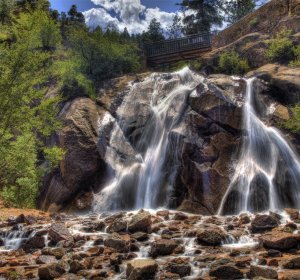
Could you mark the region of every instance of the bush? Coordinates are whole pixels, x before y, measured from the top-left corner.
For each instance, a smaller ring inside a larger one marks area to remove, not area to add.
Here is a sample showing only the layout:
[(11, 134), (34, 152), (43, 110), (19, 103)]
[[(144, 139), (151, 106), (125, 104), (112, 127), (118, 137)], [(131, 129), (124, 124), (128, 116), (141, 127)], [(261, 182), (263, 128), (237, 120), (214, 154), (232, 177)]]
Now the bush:
[(299, 133), (300, 131), (300, 103), (292, 108), (292, 116), (289, 120), (285, 121), (282, 125), (283, 127), (296, 133)]
[(300, 45), (298, 46), (293, 48), (294, 57), (295, 59), (291, 62), (290, 62), (289, 66), (294, 67), (300, 67)]
[(226, 52), (220, 55), (219, 60), (219, 71), (225, 74), (231, 75), (235, 74), (240, 75), (240, 74), (244, 74), (249, 71), (250, 68), (246, 59), (242, 59), (236, 52), (232, 51), (233, 52)]
[(290, 61), (294, 58), (293, 43), (289, 38), (290, 34), (291, 36), (291, 31), (287, 30), (285, 30), (278, 33), (275, 38), (270, 41), (267, 52), (267, 56), (271, 62), (286, 63)]

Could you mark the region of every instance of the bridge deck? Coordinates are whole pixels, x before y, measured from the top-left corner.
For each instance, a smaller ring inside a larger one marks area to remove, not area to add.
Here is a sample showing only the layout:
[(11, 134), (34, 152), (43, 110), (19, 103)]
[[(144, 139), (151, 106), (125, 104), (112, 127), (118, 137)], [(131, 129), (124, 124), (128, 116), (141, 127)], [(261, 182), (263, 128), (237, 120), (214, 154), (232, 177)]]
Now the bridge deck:
[(157, 64), (173, 62), (183, 59), (191, 59), (199, 56), (201, 53), (206, 52), (211, 50), (211, 38), (210, 33), (203, 33), (194, 35), (182, 38), (163, 41), (144, 45), (144, 48), (147, 59), (148, 64)]

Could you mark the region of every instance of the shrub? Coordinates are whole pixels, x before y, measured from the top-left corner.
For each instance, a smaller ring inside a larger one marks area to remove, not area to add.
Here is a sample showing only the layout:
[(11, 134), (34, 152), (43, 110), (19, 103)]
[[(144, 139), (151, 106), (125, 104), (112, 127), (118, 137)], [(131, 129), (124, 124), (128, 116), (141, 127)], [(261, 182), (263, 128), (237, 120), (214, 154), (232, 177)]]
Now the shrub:
[(292, 108), (292, 117), (288, 120), (284, 122), (283, 123), (282, 125), (283, 127), (296, 133), (299, 133), (300, 131), (300, 103)]
[(289, 65), (292, 67), (300, 67), (300, 45), (298, 46), (293, 48), (294, 58), (295, 58), (292, 62), (291, 61)]
[(294, 57), (293, 47), (293, 43), (289, 38), (290, 34), (291, 36), (291, 31), (287, 30), (285, 30), (278, 33), (275, 38), (270, 41), (269, 44), (267, 52), (267, 56), (271, 62), (287, 63), (287, 62), (291, 61)]
[(236, 74), (244, 74), (249, 71), (250, 68), (246, 59), (242, 59), (239, 55), (239, 54), (233, 51), (231, 52), (226, 52), (220, 55), (219, 60), (219, 71), (225, 74), (231, 75)]
[(65, 156), (65, 151), (62, 149), (56, 146), (54, 146), (50, 148), (44, 148), (44, 152), (45, 158), (48, 162), (49, 166), (50, 171), (51, 170), (59, 165), (59, 163), (63, 158), (64, 154)]

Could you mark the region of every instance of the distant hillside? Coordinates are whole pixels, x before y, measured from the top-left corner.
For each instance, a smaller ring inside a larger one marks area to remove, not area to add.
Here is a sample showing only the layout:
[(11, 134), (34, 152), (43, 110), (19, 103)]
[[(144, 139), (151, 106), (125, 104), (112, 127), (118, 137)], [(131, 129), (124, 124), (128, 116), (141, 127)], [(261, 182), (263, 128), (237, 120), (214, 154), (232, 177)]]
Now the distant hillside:
[(273, 0), (271, 1), (254, 12), (250, 14), (245, 17), (240, 21), (228, 28), (218, 34), (213, 40), (213, 49), (223, 47), (231, 43), (248, 34), (257, 32), (270, 35), (275, 33), (282, 28), (285, 27), (292, 30), (296, 33), (300, 32), (300, 0)]

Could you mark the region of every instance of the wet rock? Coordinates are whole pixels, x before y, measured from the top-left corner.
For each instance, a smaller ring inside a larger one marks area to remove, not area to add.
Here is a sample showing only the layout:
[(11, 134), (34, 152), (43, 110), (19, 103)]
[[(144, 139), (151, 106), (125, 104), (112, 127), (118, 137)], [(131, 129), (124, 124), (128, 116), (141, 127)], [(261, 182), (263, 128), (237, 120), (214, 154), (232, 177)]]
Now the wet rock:
[(132, 233), (131, 237), (136, 240), (141, 242), (146, 241), (149, 239), (149, 235), (147, 233), (141, 232), (137, 232), (133, 234)]
[(283, 230), (283, 231), (293, 233), (296, 229), (297, 231), (297, 225), (294, 223), (292, 222), (287, 223), (284, 227)]
[(70, 268), (69, 272), (72, 273), (76, 274), (78, 271), (86, 269), (86, 266), (82, 263), (76, 260), (74, 262), (73, 260), (70, 264)]
[(220, 245), (227, 237), (227, 235), (221, 228), (215, 227), (206, 227), (208, 228), (203, 228), (198, 230), (197, 233), (197, 241), (201, 244), (209, 245), (214, 246)]
[(157, 263), (153, 260), (147, 259), (135, 259), (137, 260), (130, 261), (127, 265), (126, 273), (127, 277), (128, 280), (135, 280), (154, 279), (158, 267)]
[(128, 252), (129, 248), (127, 242), (123, 239), (122, 238), (119, 234), (115, 233), (114, 232), (111, 236), (104, 240), (104, 245), (108, 247), (110, 247), (118, 251), (119, 252)]
[(3, 246), (4, 246), (4, 240), (0, 238), (0, 247)]
[(262, 235), (259, 239), (262, 243), (265, 248), (272, 249), (280, 250), (282, 251), (291, 249), (297, 246), (299, 241), (300, 241), (300, 235), (298, 234), (287, 233), (282, 231), (272, 231), (274, 232), (268, 234)]
[(297, 209), (290, 208), (286, 208), (284, 209), (286, 213), (290, 216), (291, 220), (298, 222), (300, 219), (299, 210)]
[(279, 226), (278, 220), (273, 217), (269, 215), (256, 215), (254, 219), (251, 223), (251, 229), (253, 233), (261, 232), (273, 229), (274, 228)]
[(16, 223), (26, 223), (28, 225), (32, 225), (36, 223), (37, 222), (37, 218), (33, 216), (28, 215), (28, 217), (26, 214), (26, 216), (23, 214), (19, 215), (15, 220)]
[(131, 232), (145, 232), (149, 233), (151, 230), (151, 215), (148, 211), (140, 210), (136, 215), (132, 216), (131, 220), (128, 226), (128, 230)]
[(239, 279), (243, 278), (243, 274), (237, 267), (232, 264), (230, 259), (222, 259), (217, 261), (215, 261), (212, 265), (209, 274), (210, 276), (215, 277), (218, 279)]
[(66, 267), (64, 264), (60, 263), (52, 263), (50, 264), (46, 264), (41, 266), (38, 270), (38, 274), (39, 278), (45, 280), (49, 280), (60, 277), (62, 275), (66, 272), (67, 272)]
[(45, 238), (42, 236), (33, 236), (33, 237), (27, 240), (22, 247), (26, 252), (31, 251), (37, 249), (41, 249), (45, 247)]
[(171, 255), (178, 246), (178, 245), (174, 240), (162, 239), (152, 243), (151, 246), (150, 255), (155, 258), (158, 256), (160, 256)]
[(66, 253), (66, 249), (61, 247), (56, 247), (58, 248), (44, 248), (42, 251), (43, 254), (53, 256), (57, 259), (61, 259)]
[(57, 262), (57, 260), (54, 256), (48, 255), (41, 255), (36, 259), (36, 263), (39, 264), (48, 264)]
[(239, 219), (239, 223), (242, 224), (247, 224), (251, 222), (251, 220), (248, 214), (244, 213), (240, 215)]
[(249, 276), (251, 279), (257, 277), (263, 277), (269, 279), (278, 279), (278, 275), (277, 271), (271, 268), (262, 266), (257, 266), (251, 265), (250, 269)]
[(122, 232), (127, 230), (127, 222), (123, 220), (116, 220), (108, 227), (107, 232), (111, 233), (114, 232)]
[(284, 267), (282, 268), (289, 269), (300, 269), (300, 257), (294, 257), (296, 258), (292, 258), (283, 262), (282, 266)]
[(278, 250), (270, 249), (269, 251), (268, 249), (267, 255), (268, 253), (268, 257), (281, 257), (282, 255), (282, 253)]
[(173, 219), (175, 220), (182, 221), (188, 219), (188, 216), (185, 214), (181, 212), (176, 212)]
[(100, 221), (101, 222), (91, 222), (85, 223), (83, 227), (82, 228), (83, 231), (89, 233), (97, 232), (102, 231), (104, 231), (105, 227), (106, 226), (104, 222)]
[(53, 242), (57, 243), (62, 240), (73, 241), (73, 238), (71, 234), (68, 229), (67, 229), (63, 223), (54, 223), (56, 224), (52, 224), (48, 231), (49, 237)]
[(181, 277), (189, 276), (191, 273), (191, 266), (188, 264), (182, 264), (170, 263), (166, 268), (166, 270), (172, 273), (179, 275)]

